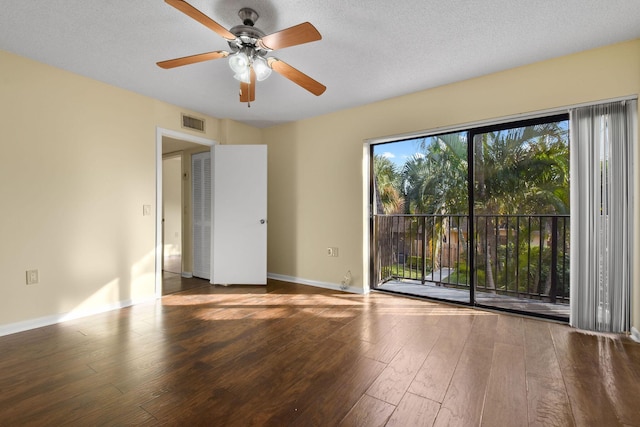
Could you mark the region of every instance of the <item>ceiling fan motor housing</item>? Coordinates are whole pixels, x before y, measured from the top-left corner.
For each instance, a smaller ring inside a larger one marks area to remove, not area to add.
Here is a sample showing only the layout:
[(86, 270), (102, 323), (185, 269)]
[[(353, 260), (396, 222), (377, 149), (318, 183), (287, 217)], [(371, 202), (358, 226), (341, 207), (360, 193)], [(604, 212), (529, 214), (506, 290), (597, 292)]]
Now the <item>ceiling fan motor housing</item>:
[(232, 40), (228, 41), (229, 46), (232, 51), (236, 52), (244, 49), (245, 51), (250, 50), (256, 55), (264, 57), (269, 51), (258, 45), (258, 40), (266, 35), (260, 28), (253, 27), (259, 16), (252, 8), (241, 8), (238, 14), (244, 24), (232, 27), (229, 31), (237, 37), (236, 40)]

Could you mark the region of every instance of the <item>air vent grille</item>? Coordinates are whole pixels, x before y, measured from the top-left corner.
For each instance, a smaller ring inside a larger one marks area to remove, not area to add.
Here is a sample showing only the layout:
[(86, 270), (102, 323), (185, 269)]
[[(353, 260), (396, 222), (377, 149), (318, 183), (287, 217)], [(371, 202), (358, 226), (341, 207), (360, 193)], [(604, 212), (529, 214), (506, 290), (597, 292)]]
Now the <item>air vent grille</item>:
[(194, 130), (205, 133), (205, 121), (202, 119), (188, 115), (183, 113), (182, 116), (182, 127), (188, 129)]

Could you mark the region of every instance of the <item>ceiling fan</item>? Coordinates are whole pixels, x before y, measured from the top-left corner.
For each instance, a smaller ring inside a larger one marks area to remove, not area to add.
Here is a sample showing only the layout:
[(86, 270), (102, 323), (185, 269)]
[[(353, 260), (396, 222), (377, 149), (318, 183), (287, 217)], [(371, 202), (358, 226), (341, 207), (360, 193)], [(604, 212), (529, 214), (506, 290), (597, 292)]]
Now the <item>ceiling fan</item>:
[(259, 16), (252, 8), (240, 8), (239, 15), (243, 23), (228, 30), (188, 3), (183, 0), (165, 0), (165, 2), (214, 31), (228, 42), (230, 48), (230, 52), (224, 50), (209, 52), (157, 62), (158, 66), (165, 69), (211, 60), (228, 57), (230, 66), (234, 73), (234, 78), (240, 81), (240, 102), (247, 102), (249, 106), (251, 101), (255, 101), (255, 82), (267, 79), (273, 70), (317, 96), (321, 95), (326, 90), (325, 86), (288, 64), (274, 57), (266, 56), (271, 52), (275, 50), (320, 40), (322, 36), (313, 25), (307, 22), (267, 35), (262, 31), (254, 26)]

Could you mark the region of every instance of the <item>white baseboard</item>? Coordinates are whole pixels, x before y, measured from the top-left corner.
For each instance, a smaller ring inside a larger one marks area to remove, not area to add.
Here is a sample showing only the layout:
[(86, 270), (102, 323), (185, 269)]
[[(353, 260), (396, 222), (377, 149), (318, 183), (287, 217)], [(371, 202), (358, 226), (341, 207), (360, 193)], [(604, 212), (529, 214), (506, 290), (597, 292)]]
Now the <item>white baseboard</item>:
[(157, 298), (155, 297), (137, 300), (127, 300), (97, 308), (93, 310), (88, 310), (77, 312), (70, 312), (47, 316), (4, 325), (0, 325), (0, 336), (8, 335), (59, 323), (118, 309), (146, 302), (154, 301)]
[(284, 275), (272, 273), (268, 273), (267, 277), (271, 279), (306, 285), (322, 288), (358, 294), (363, 294), (368, 293), (364, 289), (356, 287), (350, 286), (344, 289), (342, 289), (340, 284), (319, 281)]
[(192, 272), (188, 272), (184, 271), (181, 273), (181, 277), (186, 278), (192, 278), (193, 276)]
[(636, 342), (640, 343), (640, 332), (637, 328), (633, 327), (631, 329), (631, 339), (635, 341)]

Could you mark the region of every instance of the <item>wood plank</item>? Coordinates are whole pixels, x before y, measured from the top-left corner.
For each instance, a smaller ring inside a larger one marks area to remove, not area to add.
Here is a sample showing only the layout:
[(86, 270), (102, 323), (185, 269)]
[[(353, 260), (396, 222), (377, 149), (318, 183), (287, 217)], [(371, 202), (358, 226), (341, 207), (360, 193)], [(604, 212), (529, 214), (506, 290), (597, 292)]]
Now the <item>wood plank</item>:
[(574, 426), (575, 424), (572, 414), (570, 405), (562, 379), (554, 378), (538, 377), (531, 375), (527, 375), (527, 394), (528, 404), (529, 426)]
[[(269, 420), (268, 424), (277, 425), (290, 425), (303, 427), (317, 425), (336, 425), (349, 411), (357, 402), (374, 380), (386, 366), (382, 363), (365, 357), (353, 360), (353, 364), (346, 363), (327, 375), (320, 378), (314, 379), (313, 383), (319, 387), (309, 387), (297, 396), (295, 408), (287, 414), (279, 413)], [(340, 381), (335, 381), (336, 377), (340, 378)]]
[(500, 343), (513, 345), (516, 346), (524, 346), (524, 334), (523, 323), (524, 319), (520, 316), (508, 315), (502, 315), (498, 317), (498, 322), (496, 326), (496, 330), (495, 341)]
[[(622, 422), (619, 419), (614, 406), (617, 402), (612, 401), (606, 385), (611, 379), (603, 368), (607, 369), (611, 361), (604, 355), (599, 347), (603, 342), (601, 337), (587, 335), (565, 326), (550, 324), (549, 326), (552, 333), (560, 367), (576, 425), (618, 425)], [(637, 403), (636, 408), (633, 412), (637, 413)]]
[[(456, 322), (457, 319), (449, 319), (449, 326), (441, 331), (440, 335), (411, 384), (408, 390), (410, 392), (440, 403), (442, 402), (466, 340), (469, 334), (470, 328), (473, 318), (469, 318), (467, 322)], [(459, 327), (463, 328), (453, 333), (451, 332)]]
[(220, 387), (204, 387), (200, 386), (193, 390), (182, 392), (172, 392), (164, 394), (160, 397), (144, 404), (140, 408), (162, 425), (229, 425), (228, 418), (241, 398)]
[(411, 384), (421, 366), (422, 366), (431, 348), (435, 343), (438, 336), (437, 332), (429, 330), (420, 335), (416, 336), (416, 341), (420, 342), (423, 348), (419, 350), (415, 350), (406, 346), (401, 349), (376, 380), (367, 391), (369, 395), (385, 401), (394, 405), (398, 404)]
[(486, 312), (475, 316), (473, 322), (469, 336), (466, 345), (474, 347), (483, 347), (493, 349), (496, 336), (496, 333), (498, 322), (500, 315)]
[[(15, 420), (16, 424), (20, 420), (28, 421), (25, 416), (38, 418), (38, 414), (44, 418), (51, 412), (55, 412), (59, 408), (67, 408), (69, 400), (85, 393), (90, 392), (101, 387), (113, 387), (110, 383), (110, 378), (104, 375), (94, 373), (86, 376), (80, 376), (76, 379), (65, 378), (63, 381), (56, 382), (49, 379), (49, 383), (44, 386), (36, 384), (25, 393), (19, 393), (19, 387), (3, 389), (3, 395), (7, 396), (15, 393), (14, 399), (2, 399), (1, 407), (3, 416)], [(53, 382), (56, 386), (51, 386)]]
[(479, 346), (476, 342), (468, 341), (463, 350), (448, 388), (434, 426), (463, 426), (477, 424), (481, 418), (489, 376), (491, 371), (493, 352), (493, 343), (491, 338), (487, 337), (489, 342)]
[(351, 410), (340, 423), (339, 426), (360, 427), (371, 427), (384, 426), (392, 413), (395, 409), (395, 406), (365, 394)]
[[(3, 386), (3, 391), (0, 395), (0, 407), (5, 409), (7, 412), (11, 412), (14, 407), (24, 400), (38, 398), (61, 389), (70, 383), (90, 377), (97, 377), (96, 372), (85, 365), (75, 365), (68, 369), (58, 370), (52, 370), (48, 375), (44, 376), (40, 375), (32, 376), (27, 375), (18, 377), (13, 385)], [(9, 380), (13, 377), (8, 377)]]
[(74, 421), (79, 419), (86, 415), (101, 409), (103, 403), (119, 397), (123, 394), (115, 387), (109, 384), (94, 386), (84, 392), (47, 407), (34, 407), (15, 415), (13, 419), (14, 425), (26, 425), (30, 424), (32, 419), (42, 419), (46, 418), (48, 423), (52, 425), (60, 425)]
[(529, 319), (524, 319), (525, 347), (525, 359), (527, 374), (539, 377), (553, 378), (558, 379), (562, 377), (553, 342), (548, 322), (542, 322)]
[(397, 324), (398, 320), (392, 316), (385, 316), (371, 315), (371, 313), (362, 313), (352, 319), (341, 328), (335, 331), (331, 338), (343, 342), (350, 342), (354, 339), (359, 339), (373, 343), (377, 343), (381, 339), (387, 335)]
[[(317, 394), (317, 388), (315, 394), (307, 392), (315, 384), (325, 384), (335, 378), (334, 373), (345, 366), (354, 369), (353, 362), (358, 359), (358, 342), (349, 347), (336, 341), (332, 342), (326, 341), (320, 346), (308, 347), (309, 351), (301, 354), (293, 359), (285, 357), (251, 381), (244, 381), (238, 386), (232, 384), (229, 390), (237, 396), (243, 396), (242, 400), (236, 403), (234, 410), (229, 419), (230, 425), (266, 425), (271, 419), (281, 417), (287, 413), (292, 414), (296, 413), (300, 407), (306, 406), (308, 402), (299, 400), (303, 396), (310, 398)], [(271, 398), (274, 394), (278, 396), (277, 402)]]
[(487, 388), (481, 426), (526, 426), (528, 422), (526, 388), (524, 354), (523, 347), (496, 342), (491, 365), (491, 371)]
[(392, 414), (385, 427), (404, 427), (408, 426), (417, 427), (428, 427), (432, 426), (440, 408), (440, 404), (425, 398), (410, 393), (406, 393)]

